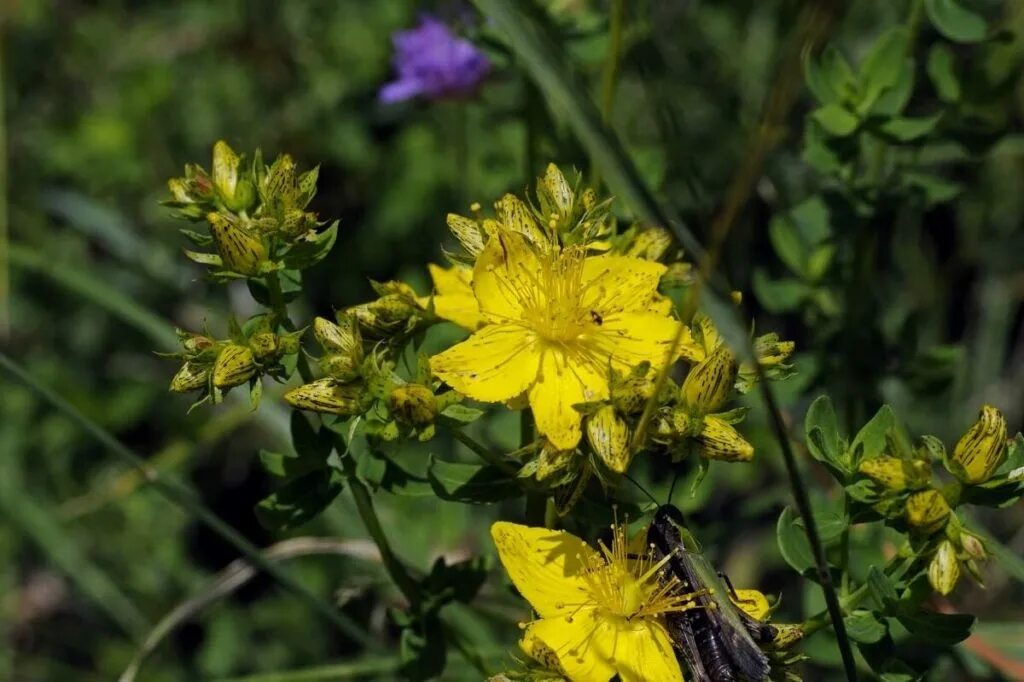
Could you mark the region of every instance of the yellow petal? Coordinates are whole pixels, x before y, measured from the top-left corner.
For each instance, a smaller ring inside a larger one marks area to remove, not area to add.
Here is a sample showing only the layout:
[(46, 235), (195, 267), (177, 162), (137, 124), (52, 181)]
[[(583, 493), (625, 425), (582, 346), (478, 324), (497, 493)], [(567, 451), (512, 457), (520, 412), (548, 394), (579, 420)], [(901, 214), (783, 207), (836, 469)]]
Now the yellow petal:
[(473, 292), (471, 284), (472, 278), (472, 269), (462, 266), (455, 266), (444, 268), (432, 263), (427, 266), (437, 295), (461, 295), (472, 296)]
[(540, 358), (535, 335), (521, 327), (510, 325), (490, 325), (480, 330), (468, 339), (431, 358), (430, 363), (432, 372), (451, 387), (472, 398), (486, 402), (499, 402), (513, 398), (528, 388), (537, 377)]
[(530, 624), (523, 641), (534, 640), (531, 650), (536, 651), (553, 652), (557, 657), (559, 666), (568, 678), (575, 682), (606, 681), (616, 673), (623, 682), (682, 682), (683, 677), (668, 634), (658, 621), (644, 620), (632, 623), (601, 618), (598, 609), (583, 609), (569, 620), (564, 617), (549, 618)]
[(584, 263), (582, 276), (583, 284), (589, 287), (594, 300), (594, 308), (603, 315), (626, 311), (630, 312), (647, 310), (654, 298), (661, 276), (666, 270), (665, 266), (654, 262), (624, 256), (604, 255), (587, 258)]
[[(620, 371), (626, 372), (645, 361), (657, 368), (663, 367), (679, 326), (676, 320), (650, 313), (612, 313), (603, 317), (602, 324), (594, 329), (584, 341), (593, 350), (596, 360), (606, 367), (610, 361), (611, 366)], [(692, 345), (692, 338), (688, 329), (684, 328), (680, 347)]]
[(434, 313), (440, 318), (451, 321), (460, 326), (471, 331), (475, 330), (484, 324), (484, 320), (480, 313), (476, 298), (472, 296), (448, 295), (433, 296)]
[(738, 608), (754, 619), (760, 621), (766, 620), (770, 612), (770, 605), (765, 595), (758, 590), (748, 589), (737, 589), (734, 594), (729, 595), (731, 599)]
[(552, 651), (558, 662), (558, 666), (571, 682), (608, 682), (617, 672), (595, 644), (599, 638), (605, 645), (607, 638), (608, 624), (596, 618), (596, 608), (582, 609), (570, 618), (562, 616), (535, 621), (526, 629), (521, 646), (533, 657), (534, 652), (543, 651), (550, 657)]
[(594, 560), (598, 553), (578, 538), (567, 532), (533, 527), (507, 522), (495, 522), (491, 528), (491, 534), (501, 561), (513, 584), (542, 618), (556, 617), (560, 620), (578, 610), (578, 603), (588, 586), (583, 577), (586, 562)]
[(489, 240), (475, 265), (472, 280), (472, 286), (483, 315), (492, 322), (505, 322), (521, 319), (523, 312), (523, 295), (538, 295), (538, 274), (541, 269), (536, 254), (520, 235), (501, 231)]
[(573, 408), (574, 404), (606, 399), (608, 395), (608, 382), (605, 374), (599, 371), (591, 359), (584, 354), (556, 347), (549, 346), (543, 351), (540, 373), (529, 394), (529, 400), (538, 430), (558, 449), (570, 449), (575, 447), (581, 438), (581, 414)]

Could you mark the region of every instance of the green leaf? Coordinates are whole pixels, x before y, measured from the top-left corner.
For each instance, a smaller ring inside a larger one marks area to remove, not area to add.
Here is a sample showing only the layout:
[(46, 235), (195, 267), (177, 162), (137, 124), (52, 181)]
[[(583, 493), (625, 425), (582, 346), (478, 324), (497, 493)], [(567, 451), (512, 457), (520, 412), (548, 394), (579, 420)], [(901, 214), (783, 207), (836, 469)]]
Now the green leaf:
[(891, 578), (886, 575), (883, 571), (876, 566), (872, 566), (869, 570), (867, 581), (868, 586), (872, 596), (880, 608), (887, 609), (897, 602), (898, 598), (896, 587)]
[[(849, 528), (850, 520), (843, 515), (833, 512), (817, 512), (814, 514), (815, 524), (822, 544), (826, 546), (830, 545), (838, 541), (844, 531)], [(803, 527), (802, 521), (797, 522)]]
[[(297, 270), (279, 270), (277, 273), (281, 287), (283, 300), (287, 303), (296, 299), (303, 291), (301, 273)], [(246, 283), (250, 293), (257, 302), (266, 307), (272, 307), (273, 303), (265, 283), (262, 279), (248, 279)]]
[(840, 94), (833, 85), (827, 71), (824, 66), (814, 59), (810, 50), (803, 53), (803, 65), (805, 80), (809, 90), (818, 102), (824, 105), (840, 102)]
[(770, 312), (785, 312), (796, 309), (809, 296), (810, 290), (806, 284), (794, 278), (772, 279), (760, 268), (754, 271), (753, 282), (753, 290), (759, 302)]
[(781, 513), (777, 523), (777, 540), (780, 552), (784, 559), (792, 568), (800, 573), (805, 574), (813, 570), (815, 563), (813, 555), (805, 530), (790, 507), (786, 507)]
[(842, 446), (838, 429), (838, 423), (836, 415), (829, 397), (822, 395), (813, 401), (806, 413), (804, 427), (807, 447), (813, 456), (820, 461), (839, 464), (842, 453)]
[(423, 592), (432, 596), (442, 603), (453, 601), (468, 603), (472, 601), (487, 579), (491, 563), (489, 557), (479, 556), (449, 565), (442, 556), (435, 561), (430, 573), (423, 582), (422, 587)]
[(199, 264), (217, 267), (223, 267), (223, 262), (220, 256), (212, 253), (196, 252), (189, 250), (183, 250), (184, 255), (191, 260)]
[(258, 455), (263, 468), (273, 476), (283, 479), (291, 479), (325, 467), (325, 461), (310, 457), (305, 457), (292, 453), (281, 453), (264, 450), (260, 450)]
[(903, 60), (895, 82), (889, 87), (885, 88), (877, 98), (871, 103), (865, 112), (876, 117), (887, 117), (899, 115), (906, 107), (912, 94), (915, 80), (915, 71), (914, 60), (908, 58)]
[(954, 103), (960, 100), (962, 92), (960, 82), (955, 70), (955, 58), (952, 51), (944, 44), (938, 43), (930, 48), (927, 64), (927, 73), (940, 99), (949, 103)]
[(860, 121), (857, 116), (840, 105), (836, 104), (829, 104), (821, 107), (812, 112), (811, 117), (817, 123), (829, 134), (839, 137), (845, 137), (855, 132), (860, 125)]
[(917, 637), (929, 643), (944, 645), (952, 645), (963, 641), (971, 634), (971, 630), (975, 620), (975, 616), (967, 614), (945, 614), (918, 610), (916, 606), (904, 605), (903, 612), (896, 616), (901, 625)]
[(860, 430), (854, 438), (850, 446), (850, 464), (854, 469), (864, 459), (871, 459), (881, 455), (886, 451), (887, 436), (895, 425), (895, 416), (891, 408), (887, 405), (883, 405), (873, 417)]
[(491, 503), (519, 495), (521, 490), (516, 480), (493, 466), (446, 462), (432, 456), (428, 468), (428, 478), (436, 494), (444, 500), (475, 504)]
[(255, 513), (260, 523), (270, 530), (279, 531), (291, 530), (309, 521), (323, 511), (341, 491), (343, 486), (340, 472), (328, 469), (322, 469), (291, 479), (276, 491), (258, 503), (255, 509)]
[(300, 456), (323, 462), (330, 454), (333, 448), (333, 437), (329, 429), (315, 429), (305, 414), (299, 411), (293, 411), (290, 420), (290, 431), (293, 447)]
[(884, 91), (897, 85), (905, 68), (908, 38), (907, 30), (901, 26), (890, 29), (877, 40), (865, 58), (860, 68), (860, 78), (863, 91), (862, 98), (858, 106), (858, 111), (867, 112)]
[(903, 172), (903, 179), (908, 185), (921, 191), (924, 195), (926, 202), (930, 205), (947, 202), (959, 195), (962, 190), (962, 186), (954, 182), (937, 175), (921, 171), (912, 171), (908, 170)]
[(290, 248), (283, 258), (284, 266), (289, 269), (301, 270), (312, 266), (319, 262), (330, 252), (336, 241), (339, 222), (335, 220), (327, 229), (317, 233), (314, 239), (301, 241)]
[(788, 217), (778, 216), (771, 221), (769, 228), (769, 236), (776, 253), (792, 272), (801, 275), (805, 274), (806, 265), (808, 254), (808, 247), (803, 242), (796, 226)]
[(401, 678), (415, 682), (438, 679), (445, 668), (447, 647), (441, 622), (437, 614), (433, 612), (427, 614), (418, 622), (402, 630), (399, 649), (401, 661)]
[(930, 20), (939, 32), (952, 41), (962, 43), (975, 43), (985, 40), (987, 33), (987, 24), (983, 17), (966, 8), (956, 0), (925, 0), (925, 9)]
[(843, 619), (849, 638), (861, 643), (874, 643), (880, 641), (888, 632), (886, 624), (878, 620), (872, 612), (859, 608)]
[(448, 423), (455, 426), (462, 426), (474, 422), (484, 414), (483, 410), (464, 405), (460, 403), (456, 403), (445, 407), (440, 413), (440, 421)]
[(885, 135), (901, 142), (909, 142), (925, 136), (932, 132), (942, 117), (942, 113), (940, 112), (927, 117), (915, 118), (893, 118), (886, 121), (880, 126), (880, 131)]

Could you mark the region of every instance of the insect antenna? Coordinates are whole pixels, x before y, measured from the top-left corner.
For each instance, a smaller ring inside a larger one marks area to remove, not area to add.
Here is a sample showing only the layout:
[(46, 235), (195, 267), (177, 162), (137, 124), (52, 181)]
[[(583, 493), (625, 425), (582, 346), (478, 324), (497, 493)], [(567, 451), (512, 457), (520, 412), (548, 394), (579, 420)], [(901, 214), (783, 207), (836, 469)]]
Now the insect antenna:
[(679, 478), (679, 473), (678, 468), (674, 474), (672, 482), (670, 486), (668, 497), (666, 504), (672, 504), (674, 489)]
[(632, 483), (652, 501), (655, 505), (660, 506), (658, 500), (645, 488), (637, 481), (631, 476), (627, 473), (624, 473), (625, 478), (626, 478)]

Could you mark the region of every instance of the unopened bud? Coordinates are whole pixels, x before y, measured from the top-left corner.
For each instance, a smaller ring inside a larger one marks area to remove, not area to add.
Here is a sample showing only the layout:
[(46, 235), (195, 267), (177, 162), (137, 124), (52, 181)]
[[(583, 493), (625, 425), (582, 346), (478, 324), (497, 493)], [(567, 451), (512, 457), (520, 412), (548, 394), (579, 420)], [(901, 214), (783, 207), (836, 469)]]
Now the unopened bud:
[(733, 389), (738, 369), (733, 354), (724, 344), (720, 344), (709, 356), (690, 370), (682, 386), (682, 397), (688, 407), (702, 414), (713, 412), (724, 403)]
[(246, 382), (256, 374), (257, 367), (253, 351), (248, 347), (235, 344), (229, 344), (222, 349), (218, 355), (213, 370), (213, 382), (216, 387), (222, 389), (240, 385)]
[(778, 649), (785, 649), (797, 643), (803, 639), (804, 635), (804, 631), (802, 626), (798, 624), (774, 624), (773, 626), (776, 630), (776, 634), (772, 641), (773, 646)]
[(360, 363), (356, 363), (351, 356), (337, 353), (335, 354), (325, 354), (319, 360), (319, 364), (323, 372), (333, 378), (342, 381), (350, 381), (358, 376), (360, 372)]
[(405, 296), (397, 294), (389, 294), (369, 303), (355, 306), (349, 310), (356, 318), (363, 329), (376, 335), (387, 336), (401, 329), (418, 310), (407, 301)]
[(326, 352), (353, 355), (362, 353), (362, 344), (357, 326), (351, 316), (341, 315), (337, 324), (321, 317), (315, 317), (313, 325), (314, 335), (320, 345)]
[(950, 594), (955, 587), (960, 577), (960, 563), (956, 556), (955, 546), (948, 540), (944, 540), (939, 546), (928, 567), (928, 580), (935, 591), (944, 596)]
[(558, 475), (566, 473), (572, 464), (575, 454), (573, 450), (557, 450), (548, 443), (541, 452), (536, 461), (536, 465), (535, 478), (539, 481), (548, 481), (553, 479)]
[(284, 400), (290, 405), (298, 409), (303, 409), (321, 413), (333, 414), (343, 416), (352, 416), (360, 411), (361, 398), (365, 391), (365, 387), (360, 383), (353, 383), (343, 384), (333, 379), (325, 378), (298, 387), (287, 392), (284, 396)]
[(660, 279), (660, 285), (669, 288), (687, 287), (693, 285), (696, 279), (692, 264), (683, 262), (675, 262), (668, 265), (667, 269)]
[(756, 338), (754, 344), (756, 356), (760, 365), (767, 367), (778, 365), (786, 361), (792, 353), (795, 347), (795, 343), (791, 341), (780, 341), (778, 335), (774, 333), (769, 333)]
[(428, 387), (418, 384), (406, 384), (397, 387), (391, 391), (388, 400), (390, 410), (397, 420), (406, 424), (414, 426), (420, 426), (432, 423), (437, 414), (438, 409), (436, 396)]
[(978, 419), (961, 438), (955, 447), (951, 460), (954, 475), (966, 484), (980, 484), (988, 480), (1004, 461), (1007, 454), (1007, 428), (1005, 420), (1000, 411), (992, 406), (987, 405), (982, 407)]
[(448, 213), (447, 218), (447, 225), (452, 233), (467, 252), (475, 258), (483, 251), (485, 244), (484, 234), (480, 225), (476, 220), (459, 215)]
[(285, 236), (292, 237), (296, 237), (314, 228), (317, 223), (315, 214), (307, 212), (298, 208), (294, 208), (286, 210), (280, 224), (280, 230)]
[(254, 275), (259, 273), (261, 264), (268, 256), (262, 241), (241, 227), (235, 220), (220, 213), (212, 212), (207, 214), (210, 232), (225, 269), (245, 275)]
[(586, 434), (591, 447), (595, 453), (609, 469), (617, 473), (624, 473), (628, 468), (632, 454), (629, 448), (629, 429), (627, 424), (616, 412), (615, 408), (609, 405), (604, 405), (586, 419)]
[(273, 332), (260, 332), (253, 335), (249, 340), (249, 345), (253, 352), (256, 358), (262, 361), (268, 360), (278, 354), (280, 350), (278, 338)]
[(988, 556), (982, 541), (978, 536), (968, 532), (961, 532), (960, 537), (960, 543), (965, 553), (973, 559), (981, 561), (986, 560)]
[(882, 456), (862, 461), (857, 470), (876, 483), (892, 491), (900, 491), (921, 486), (927, 483), (930, 472), (928, 462), (921, 460), (906, 460), (889, 456)]
[(173, 392), (182, 393), (202, 388), (207, 385), (211, 367), (207, 364), (199, 364), (186, 361), (172, 379), (169, 390)]
[(610, 393), (611, 401), (617, 411), (627, 415), (639, 414), (643, 411), (646, 404), (654, 394), (656, 387), (656, 379), (647, 373), (640, 375), (632, 373), (623, 379), (615, 379), (611, 382)]
[(705, 416), (703, 429), (696, 438), (701, 446), (701, 455), (708, 459), (732, 462), (749, 461), (754, 457), (754, 447), (742, 437), (734, 427), (718, 417)]
[(185, 350), (190, 353), (198, 353), (213, 347), (215, 343), (214, 339), (198, 334), (190, 334), (182, 340), (182, 345)]
[(223, 202), (230, 206), (234, 197), (237, 184), (241, 159), (224, 140), (220, 140), (215, 143), (213, 150), (212, 180)]
[(765, 621), (770, 614), (771, 608), (767, 598), (762, 592), (752, 589), (738, 589), (731, 592), (729, 596), (732, 602), (743, 612), (755, 620), (760, 621)]
[(647, 260), (654, 261), (661, 259), (671, 245), (672, 237), (668, 231), (659, 227), (652, 227), (639, 233), (626, 250), (626, 255)]
[(541, 210), (544, 215), (556, 215), (558, 219), (564, 219), (571, 216), (574, 209), (575, 193), (558, 167), (554, 163), (549, 163), (542, 178), (538, 184), (537, 191)]
[(908, 524), (917, 531), (926, 534), (932, 533), (940, 529), (946, 524), (951, 512), (949, 505), (940, 492), (932, 489), (919, 492), (910, 496), (907, 501), (905, 511)]

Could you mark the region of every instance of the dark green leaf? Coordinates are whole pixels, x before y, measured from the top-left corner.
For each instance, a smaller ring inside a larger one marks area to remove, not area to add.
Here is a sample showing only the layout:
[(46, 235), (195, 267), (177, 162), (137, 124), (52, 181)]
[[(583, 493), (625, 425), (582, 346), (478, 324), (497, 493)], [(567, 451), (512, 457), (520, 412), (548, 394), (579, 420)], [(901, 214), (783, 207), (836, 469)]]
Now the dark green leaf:
[(872, 596), (880, 608), (887, 609), (898, 600), (898, 595), (896, 587), (891, 578), (886, 575), (883, 571), (876, 566), (872, 566), (869, 570), (867, 581)]
[(322, 469), (292, 479), (257, 505), (255, 512), (260, 523), (270, 530), (279, 531), (291, 530), (309, 521), (325, 509), (342, 490), (342, 477), (337, 471)]
[(908, 36), (906, 29), (901, 26), (890, 29), (877, 40), (862, 63), (860, 70), (860, 77), (863, 90), (863, 98), (858, 106), (858, 111), (867, 112), (884, 91), (897, 85), (905, 69)]
[(423, 593), (434, 596), (441, 604), (453, 600), (465, 603), (471, 602), (486, 580), (490, 569), (490, 562), (488, 557), (480, 556), (448, 565), (443, 557), (437, 559), (423, 584)]
[(315, 429), (305, 414), (299, 411), (293, 411), (290, 420), (290, 430), (293, 446), (296, 452), (301, 456), (319, 460), (326, 460), (333, 448), (333, 439), (329, 429)]
[(772, 220), (769, 227), (769, 234), (774, 250), (779, 257), (795, 274), (804, 275), (808, 256), (808, 248), (801, 238), (796, 226), (788, 217), (780, 216)]
[(447, 647), (441, 622), (436, 613), (428, 613), (421, 620), (402, 630), (399, 651), (402, 663), (401, 670), (403, 679), (417, 682), (439, 678), (445, 667)]
[(936, 175), (922, 171), (911, 171), (907, 170), (903, 175), (905, 181), (911, 186), (921, 191), (928, 204), (944, 203), (953, 199), (962, 191), (961, 185)]
[(850, 446), (851, 459), (850, 464), (854, 469), (864, 459), (871, 459), (881, 455), (886, 451), (887, 435), (895, 426), (895, 416), (891, 408), (887, 405), (883, 405), (868, 423), (864, 425), (854, 438)]
[(896, 79), (892, 85), (883, 90), (867, 110), (870, 115), (876, 117), (885, 117), (896, 116), (902, 113), (909, 101), (914, 87), (915, 77), (914, 61), (908, 58), (903, 60)]
[(822, 462), (838, 463), (842, 454), (842, 446), (838, 429), (838, 422), (830, 399), (826, 396), (820, 396), (813, 401), (806, 414), (804, 427), (808, 449), (815, 458)]
[(925, 0), (925, 8), (930, 20), (939, 32), (954, 42), (967, 43), (979, 42), (985, 39), (987, 34), (987, 25), (984, 18), (972, 11), (967, 9), (957, 0)]
[(264, 469), (274, 477), (286, 479), (293, 478), (324, 467), (325, 461), (290, 453), (279, 453), (260, 449), (259, 458)]
[(521, 490), (517, 481), (499, 470), (491, 466), (448, 462), (432, 457), (428, 468), (428, 478), (437, 496), (445, 500), (476, 504), (491, 503), (519, 495)]
[(287, 268), (297, 270), (308, 268), (322, 260), (333, 247), (337, 237), (338, 221), (334, 221), (327, 229), (320, 232), (312, 240), (302, 241), (291, 247), (284, 256), (283, 261)]
[(786, 507), (780, 515), (777, 525), (777, 540), (780, 551), (785, 561), (795, 570), (803, 574), (813, 569), (815, 563), (805, 530), (790, 507)]
[(449, 423), (456, 426), (460, 426), (474, 422), (485, 413), (482, 410), (458, 403), (447, 406), (440, 414), (440, 421)]
[(929, 643), (951, 645), (961, 642), (969, 636), (975, 620), (974, 615), (964, 614), (946, 614), (923, 611), (914, 606), (906, 606), (901, 613), (897, 615), (898, 621), (911, 633), (917, 637)]
[(760, 268), (754, 271), (753, 288), (759, 302), (770, 312), (785, 312), (795, 309), (807, 298), (810, 291), (809, 286), (794, 278), (772, 279)]
[(941, 112), (931, 116), (920, 118), (893, 118), (886, 121), (880, 126), (881, 133), (902, 142), (909, 142), (925, 136), (932, 132), (935, 128), (942, 116)]

